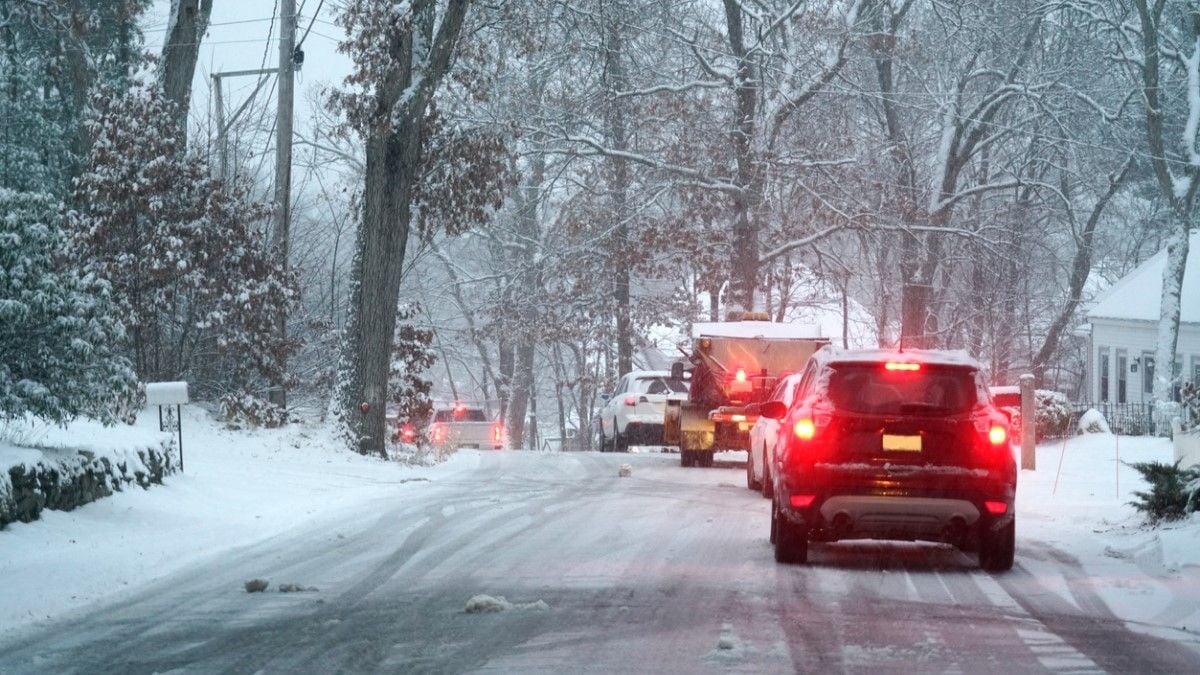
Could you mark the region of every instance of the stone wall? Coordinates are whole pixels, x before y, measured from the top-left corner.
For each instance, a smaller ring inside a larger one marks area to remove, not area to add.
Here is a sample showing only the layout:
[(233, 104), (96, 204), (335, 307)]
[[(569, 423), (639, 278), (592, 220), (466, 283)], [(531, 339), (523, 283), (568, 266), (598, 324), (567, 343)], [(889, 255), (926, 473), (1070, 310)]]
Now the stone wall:
[(160, 447), (148, 447), (110, 452), (100, 456), (88, 451), (46, 451), (41, 461), (1, 468), (7, 472), (0, 476), (0, 529), (12, 522), (28, 522), (38, 519), (43, 509), (69, 511), (130, 486), (145, 488), (162, 483), (164, 477), (178, 470), (177, 454), (172, 441), (164, 441)]

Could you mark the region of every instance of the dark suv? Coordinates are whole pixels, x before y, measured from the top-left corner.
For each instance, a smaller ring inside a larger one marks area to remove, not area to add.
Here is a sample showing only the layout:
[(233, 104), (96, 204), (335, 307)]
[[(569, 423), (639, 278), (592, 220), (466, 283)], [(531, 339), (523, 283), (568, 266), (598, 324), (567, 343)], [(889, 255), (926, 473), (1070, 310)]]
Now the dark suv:
[(763, 403), (761, 414), (782, 420), (775, 459), (771, 533), (777, 562), (807, 563), (808, 542), (866, 538), (947, 542), (967, 551), (977, 551), (981, 567), (994, 572), (1011, 569), (1014, 557), (1016, 464), (1008, 439), (1008, 418), (992, 404), (978, 362), (958, 351), (849, 351), (826, 347), (813, 354), (790, 409), (778, 402)]

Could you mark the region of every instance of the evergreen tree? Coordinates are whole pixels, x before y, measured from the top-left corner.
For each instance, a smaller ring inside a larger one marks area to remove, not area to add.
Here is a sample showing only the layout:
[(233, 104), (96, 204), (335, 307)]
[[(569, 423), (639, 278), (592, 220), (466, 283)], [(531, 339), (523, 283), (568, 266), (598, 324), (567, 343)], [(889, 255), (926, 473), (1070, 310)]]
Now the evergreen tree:
[(123, 334), (122, 326), (111, 315), (108, 286), (98, 278), (54, 266), (62, 245), (61, 205), (48, 195), (15, 192), (0, 187), (0, 419), (14, 419), (29, 413), (62, 424), (80, 415), (90, 415), (110, 424), (130, 408), (136, 393), (136, 379), (127, 361), (115, 351)]

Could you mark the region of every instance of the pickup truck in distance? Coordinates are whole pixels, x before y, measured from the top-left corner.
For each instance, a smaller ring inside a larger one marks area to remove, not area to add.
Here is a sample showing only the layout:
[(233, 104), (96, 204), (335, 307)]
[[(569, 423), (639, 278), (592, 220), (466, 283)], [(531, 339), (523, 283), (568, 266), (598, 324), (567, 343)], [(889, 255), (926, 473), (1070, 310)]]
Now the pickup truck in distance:
[(483, 409), (467, 407), (458, 403), (453, 408), (436, 410), (427, 432), (428, 439), (432, 445), (448, 448), (466, 447), (480, 449), (487, 448), (500, 449), (504, 447), (503, 425), (497, 421), (490, 421)]

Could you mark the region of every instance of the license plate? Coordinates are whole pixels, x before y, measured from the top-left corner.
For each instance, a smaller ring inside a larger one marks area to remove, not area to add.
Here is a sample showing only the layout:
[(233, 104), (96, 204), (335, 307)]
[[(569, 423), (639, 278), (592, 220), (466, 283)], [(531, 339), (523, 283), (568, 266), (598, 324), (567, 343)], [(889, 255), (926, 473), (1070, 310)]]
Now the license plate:
[(903, 435), (883, 434), (882, 439), (882, 446), (884, 451), (903, 452), (922, 452), (922, 437), (919, 435)]

